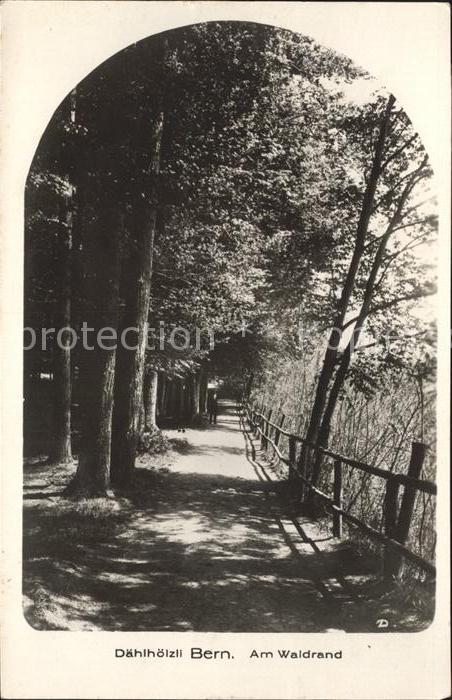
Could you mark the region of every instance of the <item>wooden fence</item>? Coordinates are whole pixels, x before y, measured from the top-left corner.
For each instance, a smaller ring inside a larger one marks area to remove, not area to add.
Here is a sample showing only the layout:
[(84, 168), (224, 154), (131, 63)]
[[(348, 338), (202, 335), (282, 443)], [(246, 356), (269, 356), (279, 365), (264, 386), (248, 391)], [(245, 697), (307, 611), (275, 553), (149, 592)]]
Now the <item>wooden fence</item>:
[[(272, 421), (272, 409), (259, 411), (244, 403), (243, 411), (256, 438), (260, 437), (261, 448), (267, 450), (270, 446), (280, 461), (288, 467), (288, 479), (303, 485), (306, 491), (316, 495), (332, 511), (333, 529), (334, 536), (341, 537), (343, 520), (358, 528), (373, 540), (384, 545), (384, 576), (388, 581), (399, 575), (404, 557), (433, 577), (436, 573), (435, 566), (406, 547), (417, 493), (422, 492), (433, 495), (437, 493), (436, 484), (431, 481), (419, 479), (427, 446), (418, 442), (413, 443), (412, 452), (407, 475), (390, 472), (347, 457), (314, 444), (310, 444), (301, 436), (291, 433), (283, 428), (284, 420), (278, 425)], [(343, 470), (344, 466), (382, 478), (386, 482), (384, 504), (384, 532), (380, 532), (345, 510), (343, 506)], [(297, 444), (309, 450), (310, 458), (327, 457), (333, 461), (333, 498), (327, 495), (300, 473), (297, 464)], [(287, 440), (288, 449), (283, 453), (280, 442), (283, 435)], [(402, 487), (403, 492), (399, 508), (399, 492)]]

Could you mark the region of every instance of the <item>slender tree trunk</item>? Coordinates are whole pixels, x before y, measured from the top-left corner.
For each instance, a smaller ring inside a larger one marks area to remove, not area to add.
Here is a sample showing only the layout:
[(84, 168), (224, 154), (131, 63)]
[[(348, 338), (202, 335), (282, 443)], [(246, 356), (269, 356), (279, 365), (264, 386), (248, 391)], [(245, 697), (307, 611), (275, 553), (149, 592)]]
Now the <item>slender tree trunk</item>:
[(111, 474), (112, 482), (119, 487), (127, 486), (130, 482), (135, 461), (139, 432), (138, 427), (140, 407), (143, 395), (144, 366), (150, 301), (153, 252), (158, 200), (155, 181), (160, 169), (160, 155), (163, 124), (163, 113), (159, 113), (154, 125), (153, 146), (150, 170), (150, 184), (149, 203), (141, 197), (141, 191), (136, 194), (133, 214), (136, 246), (131, 255), (129, 273), (124, 281), (127, 289), (127, 308), (122, 326), (135, 328), (133, 335), (129, 331), (127, 339), (128, 349), (121, 342), (118, 347), (118, 369), (115, 386), (115, 409), (113, 423)]
[[(391, 94), (388, 102), (381, 123), (371, 169), (364, 196), (358, 223), (354, 249), (345, 280), (338, 306), (338, 311), (334, 319), (332, 328), (316, 388), (315, 396), (306, 436), (307, 443), (317, 443), (320, 427), (328, 395), (328, 391), (337, 360), (339, 343), (345, 318), (353, 291), (357, 274), (363, 253), (376, 191), (381, 171), (385, 149), (385, 144), (391, 118), (391, 114), (395, 99)], [(309, 450), (303, 449), (300, 456), (300, 467), (305, 476), (310, 477)]]
[(183, 378), (179, 378), (178, 381), (177, 405), (177, 415), (180, 422), (183, 422), (185, 415), (185, 383)]
[[(388, 242), (394, 230), (401, 220), (403, 208), (416, 181), (413, 177), (405, 188), (397, 205), (396, 211), (379, 243), (368, 279), (365, 287), (362, 304), (349, 342), (341, 358), (328, 399), (319, 432), (318, 444), (325, 448), (328, 444), (333, 415), (351, 363), (352, 356), (358, 344), (362, 331), (371, 308), (377, 277), (382, 265)], [(318, 483), (321, 465), (321, 459), (317, 458), (313, 469), (313, 484)]]
[(159, 382), (158, 382), (160, 389), (160, 393), (158, 403), (158, 415), (163, 418), (164, 418), (166, 414), (165, 412), (165, 408), (167, 392), (167, 385), (168, 387), (167, 377), (165, 373), (161, 371)]
[(193, 416), (192, 414), (193, 406), (193, 387), (192, 376), (188, 375), (184, 383), (184, 417), (187, 422), (191, 421)]
[(50, 455), (50, 461), (57, 463), (67, 463), (72, 460), (71, 439), (71, 398), (72, 394), (71, 371), (71, 334), (64, 329), (71, 326), (71, 285), (73, 198), (72, 196), (65, 199), (63, 216), (61, 216), (62, 230), (58, 238), (60, 245), (59, 261), (61, 276), (61, 291), (59, 301), (60, 308), (56, 315), (56, 323), (53, 353), (53, 367), (54, 371), (53, 388), (53, 409), (54, 415), (53, 424), (54, 428), (52, 445)]
[(158, 372), (155, 370), (151, 370), (149, 374), (149, 381), (148, 383), (146, 400), (145, 427), (146, 431), (153, 432), (157, 429), (156, 417), (158, 385)]
[(201, 388), (200, 383), (200, 375), (199, 371), (192, 375), (191, 398), (191, 420), (198, 418), (200, 414), (200, 392)]
[(254, 372), (250, 372), (250, 374), (247, 380), (245, 391), (245, 398), (248, 399), (251, 393), (252, 388), (254, 380)]
[(207, 410), (207, 395), (208, 381), (208, 377), (206, 369), (204, 365), (201, 366), (200, 387), (200, 397), (199, 410), (200, 414), (205, 414)]
[(179, 406), (180, 400), (179, 402), (180, 388), (180, 379), (174, 376), (172, 381), (171, 402), (171, 416), (174, 418), (178, 418), (179, 414)]
[(171, 407), (171, 414), (174, 419), (179, 421), (180, 415), (180, 401), (181, 385), (181, 381), (179, 377), (173, 377), (172, 384)]
[(75, 477), (66, 489), (66, 493), (81, 496), (104, 496), (108, 494), (111, 450), (111, 430), (113, 406), (113, 394), (116, 354), (114, 342), (105, 343), (102, 349), (96, 339), (97, 334), (103, 327), (117, 329), (122, 227), (115, 202), (103, 194), (103, 201), (97, 204), (99, 209), (96, 230), (89, 226), (88, 235), (84, 245), (84, 264), (86, 272), (84, 303), (87, 326), (94, 334), (86, 334), (86, 345), (80, 352), (80, 427), (81, 431), (78, 467)]
[(174, 413), (174, 379), (167, 378), (166, 384), (166, 388), (165, 397), (163, 404), (163, 413), (165, 417), (173, 417)]

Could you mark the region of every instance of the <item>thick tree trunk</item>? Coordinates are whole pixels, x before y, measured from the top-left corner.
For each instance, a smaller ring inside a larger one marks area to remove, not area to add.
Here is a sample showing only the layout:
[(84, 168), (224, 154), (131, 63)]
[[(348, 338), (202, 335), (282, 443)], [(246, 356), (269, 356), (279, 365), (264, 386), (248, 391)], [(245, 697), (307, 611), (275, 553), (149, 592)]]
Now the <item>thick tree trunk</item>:
[[(63, 333), (61, 340), (61, 347), (54, 348), (54, 369), (53, 388), (54, 392), (53, 407), (54, 414), (53, 423), (53, 439), (49, 458), (51, 462), (58, 463), (67, 463), (72, 461), (71, 436), (71, 362), (70, 339), (66, 336), (69, 334)], [(60, 327), (63, 328), (66, 323)]]
[(58, 237), (59, 249), (59, 262), (61, 278), (61, 287), (59, 297), (59, 309), (56, 315), (55, 336), (53, 347), (53, 367), (54, 371), (53, 386), (53, 439), (49, 457), (51, 462), (60, 463), (67, 463), (72, 461), (71, 439), (71, 398), (72, 394), (71, 373), (71, 334), (62, 330), (71, 326), (71, 286), (73, 198), (69, 197), (65, 199), (63, 215), (60, 217), (63, 229)]
[[(390, 124), (392, 109), (396, 99), (391, 95), (388, 101), (382, 120), (371, 169), (364, 196), (358, 223), (354, 249), (340, 298), (337, 313), (334, 320), (318, 381), (306, 437), (308, 443), (315, 444), (318, 440), (320, 427), (328, 396), (328, 391), (338, 356), (338, 347), (343, 325), (353, 291), (357, 274), (363, 253), (376, 191), (381, 172), (387, 134)], [(309, 450), (305, 448), (301, 451), (299, 467), (305, 477), (310, 478), (312, 474), (312, 466), (309, 462)]]
[(86, 347), (80, 351), (80, 424), (81, 432), (78, 467), (75, 477), (66, 489), (66, 493), (82, 496), (104, 496), (108, 494), (111, 450), (111, 432), (116, 351), (114, 342), (104, 342), (105, 349), (101, 348), (96, 339), (97, 332), (104, 327), (117, 329), (122, 226), (114, 201), (104, 196), (103, 201), (96, 204), (99, 210), (95, 224), (90, 226), (84, 246), (84, 263), (86, 274), (84, 300), (86, 325), (95, 332), (87, 336)]
[(83, 408), (84, 414), (81, 424), (81, 438), (78, 467), (74, 480), (67, 489), (67, 493), (85, 496), (104, 496), (108, 494), (111, 447), (111, 428), (113, 405), (113, 394), (115, 363), (115, 351), (102, 351), (96, 348), (92, 352), (89, 362), (82, 362), (81, 372), (88, 378), (87, 383), (81, 381), (83, 393)]
[(115, 384), (115, 406), (113, 423), (111, 475), (113, 485), (124, 487), (130, 483), (135, 461), (139, 432), (139, 413), (143, 395), (144, 366), (150, 302), (153, 251), (157, 212), (157, 195), (155, 177), (159, 174), (161, 141), (163, 126), (163, 114), (159, 113), (154, 126), (153, 151), (150, 170), (154, 178), (150, 184), (149, 203), (141, 197), (141, 191), (135, 195), (133, 217), (135, 246), (130, 256), (128, 273), (124, 280), (126, 291), (126, 311), (122, 325), (123, 330), (128, 327), (134, 328), (133, 332), (129, 331), (126, 337), (127, 349), (121, 341), (118, 346), (118, 365)]
[(138, 431), (139, 435), (141, 435), (145, 432), (146, 420), (146, 415), (145, 398), (143, 395), (140, 407), (140, 413), (138, 427)]
[[(125, 333), (126, 328), (134, 329), (122, 336), (128, 347), (121, 341), (118, 346), (117, 368), (114, 391), (115, 401), (113, 423), (111, 477), (113, 485), (121, 487), (127, 486), (130, 481), (135, 462), (139, 433), (139, 422), (143, 396), (144, 363), (147, 334), (147, 320), (148, 316), (154, 229), (153, 222), (147, 224), (140, 215), (140, 223), (148, 229), (138, 247), (141, 266), (136, 269), (136, 281), (134, 298), (128, 300), (128, 307), (121, 324), (121, 334)], [(126, 276), (125, 284), (133, 285), (134, 265), (129, 265), (130, 274)]]
[(158, 379), (158, 372), (155, 370), (151, 370), (149, 374), (149, 380), (147, 389), (147, 393), (145, 405), (146, 409), (145, 414), (145, 427), (146, 431), (153, 432), (157, 429), (156, 417), (157, 405)]

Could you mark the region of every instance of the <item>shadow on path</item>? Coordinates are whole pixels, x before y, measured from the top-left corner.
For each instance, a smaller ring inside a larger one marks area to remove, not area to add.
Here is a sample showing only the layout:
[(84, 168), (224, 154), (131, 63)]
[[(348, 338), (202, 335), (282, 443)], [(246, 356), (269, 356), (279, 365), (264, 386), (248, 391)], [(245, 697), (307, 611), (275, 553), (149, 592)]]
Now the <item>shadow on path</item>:
[[(284, 513), (276, 482), (264, 481), (257, 464), (247, 462), (243, 437), (237, 417), (229, 413), (212, 429), (187, 431), (188, 451), (179, 451), (169, 471), (155, 470), (148, 463), (137, 470), (137, 487), (124, 498), (112, 502), (107, 499), (76, 504), (58, 497), (42, 500), (42, 486), (36, 487), (29, 472), (24, 521), (24, 584), (26, 619), (37, 629), (102, 630), (143, 631), (147, 630), (241, 632), (320, 632), (328, 630), (374, 631), (377, 618), (385, 616), (385, 601), (363, 601), (359, 587), (373, 574), (373, 564), (344, 544), (308, 533), (309, 522), (297, 526)], [(38, 484), (46, 477), (40, 466)]]

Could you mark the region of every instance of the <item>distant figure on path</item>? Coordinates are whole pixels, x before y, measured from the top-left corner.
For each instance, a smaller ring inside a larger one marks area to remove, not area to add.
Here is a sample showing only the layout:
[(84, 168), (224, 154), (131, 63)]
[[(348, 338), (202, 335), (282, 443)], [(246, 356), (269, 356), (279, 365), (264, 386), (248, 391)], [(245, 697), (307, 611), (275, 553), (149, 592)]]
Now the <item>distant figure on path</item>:
[(207, 404), (207, 408), (209, 415), (209, 423), (212, 424), (212, 423), (216, 424), (217, 420), (217, 410), (218, 406), (217, 399), (217, 393), (214, 391), (209, 391), (208, 395)]

